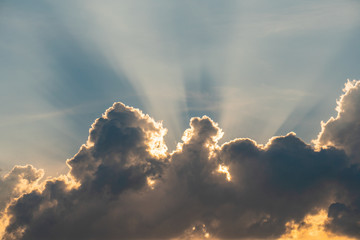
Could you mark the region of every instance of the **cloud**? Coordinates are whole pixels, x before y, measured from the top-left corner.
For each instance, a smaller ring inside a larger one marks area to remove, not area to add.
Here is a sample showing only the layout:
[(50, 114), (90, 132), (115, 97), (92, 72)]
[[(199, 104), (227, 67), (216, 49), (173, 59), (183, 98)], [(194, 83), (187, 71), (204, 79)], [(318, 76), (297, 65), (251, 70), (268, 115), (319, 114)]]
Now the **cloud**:
[(30, 165), (26, 166), (16, 166), (8, 173), (0, 179), (0, 210), (3, 210), (8, 202), (10, 202), (11, 199), (19, 197), (21, 194), (25, 193), (34, 188), (35, 188), (41, 178), (42, 178), (44, 174), (43, 170), (38, 170)]
[(360, 81), (348, 81), (343, 90), (344, 94), (341, 96), (336, 109), (338, 113), (336, 118), (331, 118), (325, 123), (322, 122), (322, 130), (320, 133), (316, 142), (320, 146), (335, 146), (344, 149), (349, 156), (356, 162), (360, 162), (360, 155), (359, 151), (360, 141), (360, 120)]
[(328, 214), (332, 221), (328, 223), (327, 227), (335, 232), (345, 233), (359, 238), (360, 223), (360, 196), (358, 191), (360, 178), (359, 169), (360, 153), (359, 155), (360, 135), (360, 81), (348, 81), (343, 89), (344, 93), (340, 98), (336, 109), (338, 113), (336, 118), (330, 118), (326, 123), (322, 122), (322, 130), (319, 134), (318, 138), (314, 141), (318, 147), (325, 147), (334, 146), (345, 151), (353, 164), (344, 174), (340, 176), (343, 182), (347, 187), (347, 191), (344, 193), (346, 196), (344, 201), (333, 203), (329, 208)]
[[(205, 239), (279, 239), (296, 235), (307, 236), (304, 232), (311, 231), (313, 225), (320, 231), (318, 236), (331, 236), (342, 235), (359, 238), (359, 179), (360, 173), (355, 148), (343, 141), (335, 142), (337, 136), (349, 135), (345, 138), (356, 142), (358, 134), (345, 128), (330, 128), (331, 124), (347, 123), (351, 126), (358, 120), (359, 108), (355, 108), (359, 95), (359, 82), (347, 83), (347, 90), (339, 102), (340, 115), (324, 124), (316, 146), (309, 145), (292, 133), (270, 139), (266, 145), (261, 145), (250, 139), (241, 138), (219, 145), (223, 133), (219, 126), (208, 117), (192, 118), (190, 123), (175, 151), (169, 153), (163, 139), (166, 132), (161, 122), (157, 122), (137, 109), (116, 103), (94, 122), (90, 130), (88, 139), (75, 156), (67, 161), (70, 170), (67, 176), (45, 180), (40, 187), (31, 184), (39, 179), (41, 171), (30, 167), (17, 167), (1, 181), (0, 187), (7, 185), (6, 181), (14, 182), (8, 189), (13, 189), (21, 179), (28, 179), (26, 183), (31, 185), (16, 196), (6, 193), (10, 203), (3, 212), (2, 220), (6, 226), (2, 239)], [(10, 181), (9, 175), (16, 179)]]
[(6, 212), (6, 208), (11, 201), (21, 196), (22, 194), (31, 192), (34, 189), (38, 188), (38, 184), (40, 179), (42, 178), (44, 174), (43, 170), (38, 170), (30, 165), (24, 166), (16, 166), (8, 173), (0, 179), (0, 232), (4, 232), (5, 228), (8, 223), (9, 219)]

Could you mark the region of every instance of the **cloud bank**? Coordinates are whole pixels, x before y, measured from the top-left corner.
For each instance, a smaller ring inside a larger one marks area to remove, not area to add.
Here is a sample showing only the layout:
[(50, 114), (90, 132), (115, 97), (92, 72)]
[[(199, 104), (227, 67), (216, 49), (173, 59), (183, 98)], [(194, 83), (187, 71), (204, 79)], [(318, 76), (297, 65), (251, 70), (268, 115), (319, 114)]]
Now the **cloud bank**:
[(345, 91), (338, 102), (338, 116), (322, 124), (322, 130), (314, 146), (306, 143), (292, 133), (270, 139), (266, 145), (260, 145), (251, 139), (241, 138), (228, 142), (220, 146), (218, 142), (223, 133), (219, 126), (208, 117), (192, 118), (190, 123), (175, 151), (169, 153), (163, 138), (167, 130), (163, 128), (161, 122), (157, 122), (137, 109), (116, 103), (94, 122), (89, 132), (88, 140), (74, 157), (66, 161), (70, 169), (68, 175), (41, 181), (44, 172), (29, 166), (17, 166), (0, 180), (1, 220), (2, 239), (178, 239), (284, 239), (299, 236), (294, 232), (308, 231), (320, 216), (321, 221), (317, 226), (321, 229), (322, 239), (341, 236), (345, 239), (360, 238), (360, 177), (358, 149), (360, 132), (360, 82), (353, 81), (346, 84)]

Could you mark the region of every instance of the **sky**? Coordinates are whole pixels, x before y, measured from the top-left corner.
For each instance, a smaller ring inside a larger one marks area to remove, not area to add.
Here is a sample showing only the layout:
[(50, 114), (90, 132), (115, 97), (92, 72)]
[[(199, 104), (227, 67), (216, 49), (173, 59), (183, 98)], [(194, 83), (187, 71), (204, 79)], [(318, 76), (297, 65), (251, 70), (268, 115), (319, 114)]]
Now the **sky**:
[[(360, 210), (358, 192), (338, 200), (340, 186), (351, 193), (359, 175), (356, 168), (359, 155), (356, 151), (359, 114), (356, 110), (358, 84), (352, 80), (360, 79), (360, 47), (360, 2), (354, 0), (272, 1), (259, 0), (229, 1), (209, 0), (105, 1), (83, 0), (62, 1), (36, 0), (28, 1), (4, 0), (0, 2), (0, 150), (2, 226), (10, 225), (4, 233), (5, 239), (19, 238), (24, 229), (22, 239), (45, 238), (57, 233), (62, 223), (48, 228), (54, 231), (40, 233), (44, 219), (68, 218), (68, 212), (56, 209), (101, 192), (107, 196), (102, 199), (96, 198), (80, 207), (74, 203), (77, 215), (70, 222), (101, 216), (104, 220), (84, 223), (78, 228), (69, 228), (67, 239), (83, 236), (81, 230), (88, 224), (95, 226), (92, 239), (101, 239), (105, 231), (109, 240), (121, 233), (125, 238), (161, 237), (165, 239), (210, 237), (222, 239), (278, 238), (285, 239), (294, 234), (309, 240), (309, 228), (300, 228), (302, 222), (326, 221), (331, 216), (333, 221), (318, 225), (318, 234), (333, 233), (332, 238), (358, 237), (359, 227), (353, 224)], [(159, 210), (156, 200), (166, 197), (173, 187), (180, 190), (179, 200), (171, 199), (165, 210)], [(274, 202), (289, 201), (298, 196), (301, 207), (284, 213)], [(18, 215), (25, 205), (29, 213), (44, 208), (51, 210), (39, 212), (37, 220)], [(126, 215), (133, 223), (121, 222), (123, 227), (105, 226), (108, 219), (119, 219)], [(152, 212), (144, 209), (136, 210), (135, 203), (142, 204), (145, 199), (154, 204)], [(306, 177), (296, 175), (292, 180), (289, 174), (297, 166)], [(196, 196), (196, 188), (207, 189), (212, 187), (216, 189)], [(235, 159), (254, 159), (253, 163), (238, 164)], [(279, 200), (273, 193), (261, 195), (263, 188), (280, 194)], [(96, 204), (103, 213), (85, 211)], [(131, 228), (135, 226), (145, 229), (136, 235)], [(233, 221), (243, 226), (236, 230), (230, 226)], [(270, 204), (255, 201), (260, 198), (269, 198)], [(160, 224), (155, 228), (148, 222), (155, 219)], [(138, 191), (145, 191), (144, 199), (138, 199)], [(121, 203), (130, 208), (128, 212), (117, 206)], [(256, 168), (265, 174), (257, 180)], [(283, 160), (288, 158), (295, 159), (293, 165)], [(253, 225), (245, 224), (245, 218), (253, 220)], [(178, 213), (179, 218), (171, 218), (166, 215)], [(321, 159), (316, 164), (305, 159)], [(200, 176), (199, 185), (190, 186)], [(30, 207), (28, 198), (37, 199)], [(227, 199), (215, 197), (222, 192)], [(114, 180), (104, 179), (105, 175), (113, 176)], [(349, 219), (341, 219), (341, 210)], [(244, 206), (235, 206), (238, 201), (244, 202)], [(63, 194), (65, 199), (58, 199), (57, 194)], [(110, 205), (116, 213), (110, 214)], [(183, 176), (186, 183), (176, 176)], [(210, 159), (211, 165), (202, 159)], [(245, 170), (248, 174), (240, 179)], [(231, 211), (240, 215), (231, 216)], [(6, 193), (5, 188), (14, 189)]]

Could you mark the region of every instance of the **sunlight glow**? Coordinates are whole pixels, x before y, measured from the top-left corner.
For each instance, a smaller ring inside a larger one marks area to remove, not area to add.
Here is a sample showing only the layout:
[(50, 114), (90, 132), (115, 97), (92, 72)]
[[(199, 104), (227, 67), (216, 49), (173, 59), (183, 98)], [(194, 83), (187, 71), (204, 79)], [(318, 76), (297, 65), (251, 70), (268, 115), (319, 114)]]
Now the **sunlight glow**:
[(149, 147), (149, 152), (153, 157), (158, 158), (163, 158), (167, 156), (167, 151), (168, 149), (164, 141), (164, 136), (166, 135), (167, 131), (167, 129), (166, 128), (162, 128), (162, 123), (157, 123), (159, 128), (159, 131), (153, 131), (149, 133), (149, 139), (148, 144), (150, 148)]
[(344, 111), (345, 106), (344, 105), (345, 98), (350, 94), (351, 94), (352, 90), (360, 86), (360, 81), (354, 80), (351, 81), (348, 79), (344, 86), (345, 87), (341, 90), (344, 92), (336, 102), (337, 102), (336, 110), (337, 112), (337, 116), (335, 117), (330, 117), (328, 121), (327, 122), (321, 121), (321, 130), (318, 135), (317, 138), (311, 141), (317, 151), (319, 151), (323, 148), (325, 149), (331, 146), (334, 146), (334, 143), (329, 139), (328, 139), (324, 142), (321, 141), (321, 140), (323, 136), (327, 125), (340, 119), (341, 115)]
[(7, 211), (4, 211), (0, 213), (0, 238), (3, 239), (7, 225), (8, 226), (10, 222), (10, 216), (5, 212)]
[(317, 214), (313, 215), (307, 215), (302, 223), (296, 223), (293, 221), (287, 223), (286, 225), (287, 229), (287, 233), (280, 237), (278, 240), (320, 240), (318, 239), (325, 240), (354, 240), (356, 239), (343, 236), (339, 236), (329, 232), (325, 230), (325, 225), (328, 220), (327, 213), (325, 210), (320, 210)]
[(218, 172), (226, 174), (226, 178), (228, 182), (229, 181), (230, 183), (231, 179), (231, 176), (229, 172), (229, 167), (223, 165), (219, 165)]
[(352, 89), (356, 87), (357, 84), (360, 84), (358, 81), (354, 80), (350, 81), (350, 79), (347, 79), (347, 81), (344, 85), (344, 88), (341, 90), (345, 93), (339, 97), (341, 98), (335, 102), (337, 102), (337, 104), (336, 111), (338, 112), (338, 116), (335, 118), (339, 118), (340, 117), (340, 113), (343, 112), (342, 103), (342, 102), (344, 98)]
[(149, 177), (147, 177), (147, 183), (149, 187), (153, 190), (155, 187), (155, 183), (157, 182)]
[[(179, 239), (193, 239), (191, 240), (209, 239), (210, 237), (210, 233), (207, 232), (206, 225), (204, 224), (198, 224), (189, 229), (184, 233), (186, 234)], [(177, 238), (176, 240), (178, 240)]]

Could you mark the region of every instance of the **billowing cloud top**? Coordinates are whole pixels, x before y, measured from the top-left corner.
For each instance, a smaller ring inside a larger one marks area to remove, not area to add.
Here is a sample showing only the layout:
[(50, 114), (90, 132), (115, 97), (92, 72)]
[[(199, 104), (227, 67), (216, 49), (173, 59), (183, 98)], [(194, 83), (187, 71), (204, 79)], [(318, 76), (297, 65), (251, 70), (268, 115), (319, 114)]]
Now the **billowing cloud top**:
[(327, 145), (329, 146), (333, 146), (344, 149), (349, 156), (356, 162), (360, 163), (360, 154), (359, 150), (360, 142), (360, 110), (360, 81), (349, 81), (345, 84), (345, 88), (343, 89), (344, 93), (340, 98), (337, 108), (338, 114), (336, 118), (331, 118), (325, 123), (322, 122), (322, 130), (318, 138), (315, 142), (321, 146)]
[[(178, 239), (312, 239), (328, 238), (341, 239), (360, 238), (360, 179), (359, 160), (360, 82), (346, 83), (345, 93), (338, 102), (338, 116), (322, 124), (322, 130), (314, 146), (305, 143), (293, 133), (270, 139), (266, 145), (260, 145), (251, 139), (239, 138), (219, 146), (218, 141), (224, 133), (209, 117), (192, 118), (190, 124), (176, 150), (169, 154), (163, 138), (166, 132), (162, 125), (140, 111), (116, 102), (91, 127), (88, 140), (74, 157), (67, 161), (70, 168), (68, 175), (40, 181), (44, 172), (29, 166), (17, 166), (0, 181), (1, 230), (3, 239)], [(305, 231), (313, 231), (309, 236)]]

